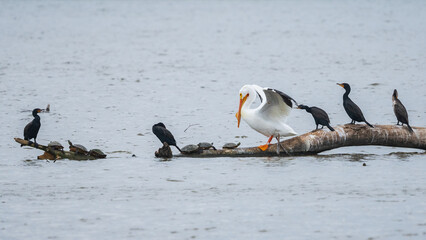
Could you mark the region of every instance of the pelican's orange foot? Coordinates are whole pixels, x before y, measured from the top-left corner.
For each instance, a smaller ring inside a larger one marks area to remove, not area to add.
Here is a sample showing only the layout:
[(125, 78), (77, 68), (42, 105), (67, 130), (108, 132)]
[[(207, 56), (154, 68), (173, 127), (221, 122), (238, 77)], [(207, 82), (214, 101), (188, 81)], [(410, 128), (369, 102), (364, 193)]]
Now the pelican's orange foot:
[(268, 149), (269, 145), (270, 144), (264, 144), (266, 145), (261, 145), (257, 147), (259, 148), (263, 151), (266, 151)]

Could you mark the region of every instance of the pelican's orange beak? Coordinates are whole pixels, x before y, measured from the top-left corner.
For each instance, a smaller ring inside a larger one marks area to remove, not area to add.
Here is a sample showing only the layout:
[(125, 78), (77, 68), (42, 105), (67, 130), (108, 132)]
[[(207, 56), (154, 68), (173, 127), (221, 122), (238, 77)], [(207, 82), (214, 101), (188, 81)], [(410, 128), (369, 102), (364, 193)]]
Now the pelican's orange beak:
[(240, 92), (240, 98), (239, 109), (237, 113), (236, 112), (236, 117), (238, 121), (238, 129), (240, 124), (241, 118), (241, 111), (242, 107), (247, 99), (247, 98), (249, 95), (250, 94), (246, 94), (246, 96), (242, 97), (242, 95)]

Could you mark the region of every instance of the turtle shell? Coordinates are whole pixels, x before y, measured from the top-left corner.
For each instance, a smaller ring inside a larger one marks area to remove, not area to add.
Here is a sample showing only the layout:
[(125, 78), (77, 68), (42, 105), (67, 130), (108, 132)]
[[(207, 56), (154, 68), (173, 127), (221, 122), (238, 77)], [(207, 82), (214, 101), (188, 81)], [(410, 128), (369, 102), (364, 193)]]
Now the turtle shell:
[(106, 158), (104, 157), (108, 156), (99, 149), (93, 149), (89, 151), (89, 155), (90, 155), (97, 158)]
[(205, 150), (211, 148), (215, 149), (215, 146), (214, 148), (213, 143), (204, 142), (200, 142), (198, 145), (200, 149)]
[(70, 145), (69, 147), (70, 151), (83, 154), (88, 154), (88, 152), (86, 148), (82, 145), (78, 144), (72, 144), (72, 143), (69, 139), (68, 141), (69, 145)]
[(53, 149), (56, 150), (62, 150), (64, 148), (59, 142), (55, 141), (51, 141), (48, 145), (48, 147)]
[(188, 145), (182, 148), (181, 151), (184, 153), (189, 154), (187, 153), (192, 153), (196, 152), (201, 148), (197, 145), (191, 144), (189, 145)]
[(88, 153), (87, 149), (83, 146), (79, 144), (74, 144), (76, 145), (72, 145), (68, 148), (70, 148), (70, 151), (83, 154), (87, 154)]
[(223, 149), (232, 149), (237, 148), (240, 144), (240, 142), (236, 143), (238, 144), (234, 143), (226, 143), (224, 146), (223, 144)]
[(80, 151), (87, 152), (87, 150), (84, 146), (79, 144), (74, 144), (76, 145), (72, 145)]

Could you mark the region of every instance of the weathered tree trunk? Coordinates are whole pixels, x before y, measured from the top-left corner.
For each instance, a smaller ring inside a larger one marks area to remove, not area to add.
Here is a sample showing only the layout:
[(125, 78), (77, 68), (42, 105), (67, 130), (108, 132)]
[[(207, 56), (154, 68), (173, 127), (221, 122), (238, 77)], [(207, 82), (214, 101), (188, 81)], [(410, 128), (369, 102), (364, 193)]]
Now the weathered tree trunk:
[(160, 148), (155, 152), (155, 156), (157, 157), (166, 158), (171, 158), (173, 157), (172, 152), (170, 146), (166, 143), (168, 142), (164, 142), (163, 145), (164, 146)]
[(39, 156), (38, 155), (38, 159), (42, 159), (57, 160), (61, 159), (80, 160), (94, 160), (98, 158), (96, 158), (90, 155), (84, 155), (69, 151), (63, 151), (55, 150), (51, 149), (46, 146), (39, 144), (37, 144), (37, 146), (32, 142), (19, 138), (14, 138), (14, 140), (22, 145), (28, 146), (39, 149), (44, 151), (45, 153)]
[[(398, 147), (416, 148), (426, 150), (426, 128), (416, 127), (412, 127), (415, 132), (410, 132), (407, 127), (403, 127), (394, 125), (376, 125), (372, 128), (363, 124), (347, 124), (334, 127), (336, 131), (322, 130), (313, 131), (281, 142), (282, 146), (286, 149), (286, 152), (281, 149), (280, 156), (313, 155), (324, 151), (347, 146), (376, 145)], [(256, 147), (230, 149), (216, 150), (205, 150), (199, 153), (176, 155), (182, 157), (241, 157), (266, 156), (277, 156), (276, 148), (278, 144), (271, 144), (267, 151), (263, 151)]]

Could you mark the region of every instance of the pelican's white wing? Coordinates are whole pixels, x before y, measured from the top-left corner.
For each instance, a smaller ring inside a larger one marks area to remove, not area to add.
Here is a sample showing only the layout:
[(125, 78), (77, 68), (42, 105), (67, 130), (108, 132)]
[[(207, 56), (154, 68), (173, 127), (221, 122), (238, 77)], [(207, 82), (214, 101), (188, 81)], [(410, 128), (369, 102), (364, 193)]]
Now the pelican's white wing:
[(267, 88), (263, 88), (263, 94), (258, 94), (266, 96), (263, 100), (261, 99), (262, 103), (257, 110), (262, 115), (266, 118), (276, 118), (285, 119), (290, 113), (293, 105), (292, 101), (296, 102), (295, 100), (286, 94), (278, 90)]
[(266, 101), (266, 96), (264, 90), (265, 89), (257, 85), (250, 85), (255, 91), (260, 99), (261, 104), (256, 108), (256, 110), (260, 110), (266, 102), (265, 99)]

